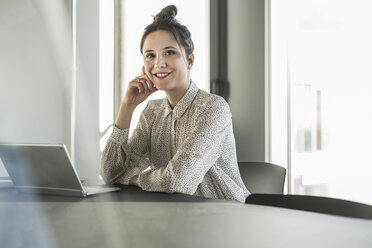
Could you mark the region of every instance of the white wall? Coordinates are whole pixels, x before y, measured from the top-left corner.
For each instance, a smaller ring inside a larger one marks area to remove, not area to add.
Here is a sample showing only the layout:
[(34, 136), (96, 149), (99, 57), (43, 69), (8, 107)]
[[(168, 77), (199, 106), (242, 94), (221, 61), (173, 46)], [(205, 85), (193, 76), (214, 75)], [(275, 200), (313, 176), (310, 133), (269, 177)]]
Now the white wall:
[[(76, 85), (72, 77), (75, 72), (73, 60), (72, 15), (72, 0), (0, 0), (0, 7), (0, 104), (0, 142), (13, 143), (64, 143), (73, 155), (76, 168), (82, 178), (91, 179), (98, 179), (98, 170), (100, 162), (99, 139), (101, 135), (99, 131), (99, 0), (76, 0)], [(0, 169), (0, 177), (5, 171)], [(72, 101), (77, 102), (74, 109)]]
[(70, 119), (71, 97), (72, 43), (69, 16), (69, 5), (63, 0), (55, 0), (53, 5), (48, 4), (48, 1), (6, 0), (0, 0), (0, 109), (0, 142), (18, 142), (63, 143), (70, 147)]
[(230, 0), (228, 3), (228, 79), (230, 83), (230, 95), (229, 102), (231, 109), (233, 118), (234, 132), (236, 140), (238, 161), (265, 161), (265, 63), (265, 34), (264, 30), (265, 24), (265, 0)]

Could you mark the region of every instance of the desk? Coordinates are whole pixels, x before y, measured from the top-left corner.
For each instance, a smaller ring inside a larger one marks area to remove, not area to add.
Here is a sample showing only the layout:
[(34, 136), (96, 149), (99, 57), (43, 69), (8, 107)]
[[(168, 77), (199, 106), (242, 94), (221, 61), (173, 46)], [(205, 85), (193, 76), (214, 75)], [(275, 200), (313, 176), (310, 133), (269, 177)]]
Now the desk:
[(238, 203), (204, 198), (180, 194), (150, 193), (132, 186), (123, 186), (121, 192), (115, 192), (93, 196), (82, 199), (78, 198), (23, 194), (18, 193), (12, 189), (0, 189), (0, 247), (8, 248), (13, 247), (85, 247), (89, 248), (98, 247), (159, 247), (163, 248), (172, 247), (266, 247), (270, 248), (277, 247), (289, 248), (294, 247), (367, 247), (372, 248), (372, 221), (264, 206)]

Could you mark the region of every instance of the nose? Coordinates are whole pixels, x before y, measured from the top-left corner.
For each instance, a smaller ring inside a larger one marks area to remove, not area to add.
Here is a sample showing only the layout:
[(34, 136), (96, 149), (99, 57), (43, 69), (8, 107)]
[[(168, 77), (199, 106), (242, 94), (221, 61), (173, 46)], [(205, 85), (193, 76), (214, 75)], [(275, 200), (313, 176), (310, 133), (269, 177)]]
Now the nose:
[(156, 61), (155, 63), (155, 67), (160, 68), (165, 68), (166, 66), (166, 62), (164, 57), (160, 55), (161, 56), (158, 56)]

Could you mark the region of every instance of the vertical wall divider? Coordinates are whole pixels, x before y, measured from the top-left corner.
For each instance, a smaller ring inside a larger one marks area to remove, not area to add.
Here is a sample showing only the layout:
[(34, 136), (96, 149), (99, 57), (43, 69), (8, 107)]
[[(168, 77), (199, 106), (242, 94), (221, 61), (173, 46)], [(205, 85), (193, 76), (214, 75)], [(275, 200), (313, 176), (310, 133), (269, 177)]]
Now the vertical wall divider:
[(72, 47), (73, 53), (72, 60), (73, 58), (72, 65), (72, 77), (71, 98), (71, 108), (70, 112), (71, 116), (70, 131), (71, 129), (70, 138), (71, 143), (70, 146), (70, 153), (73, 164), (75, 164), (75, 133), (76, 111), (76, 96), (77, 78), (77, 73), (76, 66), (77, 68), (76, 57), (77, 57), (76, 52), (76, 0), (72, 0)]
[(210, 86), (210, 92), (222, 96), (227, 102), (230, 95), (230, 89), (228, 79), (228, 47), (227, 12), (227, 0), (211, 0), (210, 3), (210, 44), (211, 42), (210, 51), (210, 75), (211, 79)]
[(114, 110), (113, 116), (114, 122), (116, 119), (116, 117), (119, 110), (122, 98), (123, 90), (124, 67), (123, 62), (124, 58), (123, 51), (124, 30), (123, 32), (124, 24), (124, 19), (123, 15), (124, 1), (120, 0), (114, 0), (114, 101), (113, 106), (114, 104), (113, 112)]

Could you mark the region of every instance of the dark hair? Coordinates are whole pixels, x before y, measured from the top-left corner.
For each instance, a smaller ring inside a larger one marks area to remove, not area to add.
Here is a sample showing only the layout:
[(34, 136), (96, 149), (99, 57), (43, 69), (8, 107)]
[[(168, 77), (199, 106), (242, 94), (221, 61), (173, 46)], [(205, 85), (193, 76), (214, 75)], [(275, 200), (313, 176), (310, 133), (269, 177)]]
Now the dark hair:
[(154, 18), (154, 21), (144, 29), (144, 32), (141, 41), (140, 46), (140, 50), (142, 54), (142, 49), (144, 44), (145, 38), (152, 32), (159, 30), (163, 30), (171, 32), (175, 38), (177, 43), (185, 49), (187, 55), (192, 54), (194, 49), (194, 45), (191, 38), (191, 34), (187, 27), (182, 24), (174, 18), (177, 14), (177, 8), (173, 5), (169, 5), (161, 10)]

